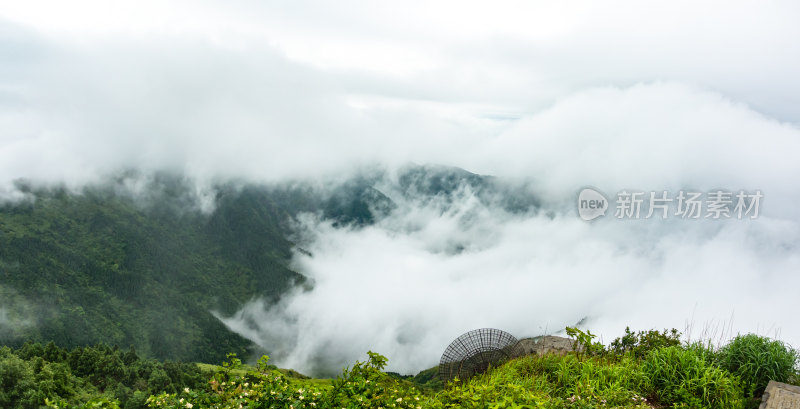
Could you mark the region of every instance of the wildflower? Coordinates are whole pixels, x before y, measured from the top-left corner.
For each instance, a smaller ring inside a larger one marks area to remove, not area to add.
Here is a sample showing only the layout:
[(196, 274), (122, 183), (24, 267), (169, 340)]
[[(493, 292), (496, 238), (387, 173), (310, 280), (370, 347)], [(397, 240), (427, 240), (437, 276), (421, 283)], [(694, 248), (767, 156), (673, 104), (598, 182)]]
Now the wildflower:
[(187, 402), (186, 404), (186, 408), (189, 409), (190, 409), (194, 406), (192, 404)]
[(399, 398), (395, 401), (399, 403), (400, 401), (401, 403), (403, 399), (401, 398)]
[(189, 393), (190, 391), (188, 387), (186, 387), (185, 389), (184, 387), (184, 392)]

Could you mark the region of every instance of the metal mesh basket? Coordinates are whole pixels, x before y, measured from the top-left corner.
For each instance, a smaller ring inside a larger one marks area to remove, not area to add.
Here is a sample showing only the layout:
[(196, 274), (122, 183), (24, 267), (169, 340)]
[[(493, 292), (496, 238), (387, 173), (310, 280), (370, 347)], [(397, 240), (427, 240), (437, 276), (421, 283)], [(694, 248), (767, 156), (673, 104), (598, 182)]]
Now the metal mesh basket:
[(507, 332), (497, 329), (483, 328), (470, 331), (456, 338), (446, 349), (441, 358), (439, 366), (439, 377), (445, 383), (457, 377), (463, 380), (485, 371), (491, 366), (496, 366), (507, 360), (523, 355), (524, 351), (520, 347), (516, 338)]

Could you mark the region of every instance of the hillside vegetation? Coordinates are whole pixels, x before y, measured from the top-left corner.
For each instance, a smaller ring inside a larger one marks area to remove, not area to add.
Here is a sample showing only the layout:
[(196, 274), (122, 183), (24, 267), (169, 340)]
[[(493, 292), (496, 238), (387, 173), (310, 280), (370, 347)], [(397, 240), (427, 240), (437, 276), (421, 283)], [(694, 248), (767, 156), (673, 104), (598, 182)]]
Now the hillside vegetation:
[(289, 267), (294, 248), (292, 223), (300, 213), (311, 213), (338, 225), (365, 226), (394, 211), (396, 204), (380, 190), (388, 186), (398, 198), (426, 203), (435, 199), (445, 207), (452, 195), (465, 188), (489, 200), (500, 197), (509, 208), (525, 210), (533, 201), (501, 186), (494, 179), (454, 168), (411, 166), (391, 177), (379, 169), (323, 186), (305, 182), (261, 185), (232, 181), (206, 186), (200, 192), (194, 181), (170, 174), (142, 175), (132, 171), (101, 183), (76, 190), (18, 182), (17, 189), (28, 198), (20, 201), (0, 201), (0, 344), (18, 347), (27, 341), (55, 344), (67, 348), (97, 344), (134, 346), (140, 356), (159, 359), (219, 363), (231, 351), (243, 356), (256, 351), (250, 341), (226, 328), (212, 313), (231, 315), (256, 296), (274, 302), (293, 285), (314, 285)]
[(101, 342), (111, 345), (135, 346), (143, 356), (190, 361), (218, 362), (229, 352), (245, 353), (250, 342), (230, 331), (211, 314), (212, 310), (230, 313), (255, 295), (276, 297), (303, 277), (286, 267), (293, 244), (286, 239), (282, 224), (286, 213), (256, 190), (219, 191), (217, 210), (207, 215), (184, 203), (187, 185), (168, 178), (149, 187), (151, 196), (143, 201), (117, 193), (111, 188), (88, 188), (76, 195), (61, 189), (31, 190), (33, 200), (0, 206), (0, 305), (11, 327), (0, 332), (0, 342), (17, 346), (26, 341), (54, 342), (65, 347), (88, 345)]
[(205, 388), (155, 396), (149, 400), (150, 407), (163, 409), (265, 407), (316, 408), (578, 408), (756, 408), (769, 380), (798, 383), (798, 352), (780, 342), (752, 334), (737, 337), (723, 348), (714, 348), (709, 344), (680, 342), (678, 331), (644, 331), (636, 333), (630, 331), (607, 346), (594, 342), (592, 333), (568, 327), (580, 346), (580, 351), (563, 355), (530, 355), (512, 360), (468, 380), (456, 380), (443, 387), (430, 389), (425, 385), (412, 382), (419, 377), (401, 380), (381, 372), (387, 363), (385, 357), (369, 351), (367, 360), (347, 369), (327, 387), (291, 382), (278, 372), (261, 369), (241, 376), (214, 377)]
[(768, 380), (798, 384), (798, 352), (780, 342), (752, 334), (739, 336), (720, 349), (701, 343), (682, 343), (677, 332), (658, 331), (628, 332), (607, 346), (593, 342), (590, 333), (576, 330), (575, 334), (582, 351), (565, 354), (529, 355), (506, 362), (470, 379), (456, 381), (443, 385), (430, 376), (437, 368), (432, 368), (412, 377), (403, 378), (382, 372), (388, 361), (380, 354), (369, 352), (366, 360), (343, 370), (337, 379), (311, 379), (294, 371), (271, 366), (266, 355), (254, 365), (245, 365), (232, 353), (221, 366), (153, 361), (139, 358), (134, 350), (124, 351), (104, 346), (63, 350), (53, 345), (27, 344), (20, 349), (0, 348), (0, 406), (11, 409), (37, 408), (41, 405), (60, 409), (119, 408), (125, 409), (158, 408), (162, 409), (313, 408), (572, 408), (676, 408), (743, 409), (757, 408)]

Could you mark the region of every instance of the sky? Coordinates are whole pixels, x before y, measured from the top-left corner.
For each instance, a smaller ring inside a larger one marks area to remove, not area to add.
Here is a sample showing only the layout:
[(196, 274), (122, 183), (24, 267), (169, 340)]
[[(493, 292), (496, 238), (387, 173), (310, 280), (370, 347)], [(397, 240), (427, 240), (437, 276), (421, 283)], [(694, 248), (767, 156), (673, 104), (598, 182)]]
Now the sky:
[[(478, 200), (467, 190), (444, 212), (428, 203), (403, 202), (396, 213), (367, 229), (342, 229), (310, 217), (301, 223), (315, 256), (295, 255), (294, 265), (319, 283), (313, 292), (288, 295), (277, 308), (252, 302), (235, 317), (220, 317), (255, 341), (280, 350), (282, 363), (314, 371), (320, 348), (338, 351), (330, 365), (359, 359), (368, 348), (388, 354), (393, 369), (412, 372), (434, 364), (450, 339), (479, 326), (496, 326), (520, 336), (538, 335), (591, 315), (595, 330), (608, 341), (628, 325), (641, 328), (694, 325), (775, 334), (800, 346), (800, 330), (790, 312), (798, 310), (798, 225), (800, 124), (800, 3), (789, 1), (550, 2), (536, 1), (455, 2), (293, 1), (35, 1), (0, 1), (0, 196), (9, 201), (19, 197), (14, 180), (81, 187), (122, 169), (181, 171), (199, 182), (234, 178), (266, 183), (293, 178), (328, 178), (374, 164), (395, 168), (411, 163), (455, 166), (525, 184), (539, 196), (548, 212), (515, 216)], [(586, 185), (611, 195), (625, 189), (677, 192), (682, 189), (763, 191), (761, 216), (755, 220), (583, 221), (576, 216), (574, 197)], [(461, 240), (469, 251), (453, 254), (441, 250), (449, 240)], [(505, 307), (494, 310), (461, 301), (478, 297)], [(244, 326), (246, 315), (268, 324)]]

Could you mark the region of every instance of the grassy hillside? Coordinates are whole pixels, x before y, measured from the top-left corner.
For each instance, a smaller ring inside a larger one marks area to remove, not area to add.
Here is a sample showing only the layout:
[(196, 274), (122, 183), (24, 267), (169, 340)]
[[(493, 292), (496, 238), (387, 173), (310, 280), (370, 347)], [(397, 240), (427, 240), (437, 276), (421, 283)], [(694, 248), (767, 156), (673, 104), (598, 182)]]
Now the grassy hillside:
[(798, 352), (780, 342), (752, 334), (740, 336), (721, 348), (699, 343), (681, 343), (678, 332), (628, 332), (607, 346), (593, 342), (589, 333), (577, 332), (577, 340), (584, 345), (581, 353), (528, 355), (503, 363), (469, 379), (459, 380), (443, 385), (435, 379), (436, 367), (410, 378), (382, 372), (387, 363), (386, 358), (372, 351), (367, 354), (368, 359), (343, 370), (336, 379), (311, 379), (292, 370), (275, 368), (263, 356), (256, 365), (245, 365), (233, 354), (222, 365), (165, 363), (139, 358), (134, 350), (124, 351), (102, 345), (68, 351), (52, 345), (28, 344), (19, 349), (0, 348), (0, 406), (11, 409), (37, 408), (48, 402), (50, 407), (79, 409), (98, 408), (142, 409), (146, 407), (163, 409), (248, 408), (276, 407), (285, 408), (529, 408), (562, 409), (617, 408), (636, 409), (665, 408), (755, 409), (769, 380), (799, 384)]
[(231, 373), (222, 384), (212, 379), (208, 387), (175, 394), (162, 394), (150, 399), (151, 408), (176, 409), (187, 406), (233, 408), (240, 404), (256, 407), (328, 408), (487, 408), (540, 408), (555, 409), (624, 408), (628, 409), (673, 408), (744, 409), (757, 407), (768, 380), (798, 383), (798, 352), (778, 341), (755, 335), (741, 335), (720, 349), (709, 344), (680, 342), (677, 331), (644, 331), (636, 333), (630, 331), (607, 346), (594, 342), (590, 333), (574, 330), (583, 352), (565, 354), (530, 355), (511, 360), (467, 380), (457, 380), (436, 388), (421, 387), (413, 382), (428, 380), (429, 369), (416, 377), (401, 379), (381, 372), (387, 361), (381, 355), (369, 352), (367, 361), (357, 363), (328, 385), (322, 386), (292, 382), (261, 370), (240, 375)]

